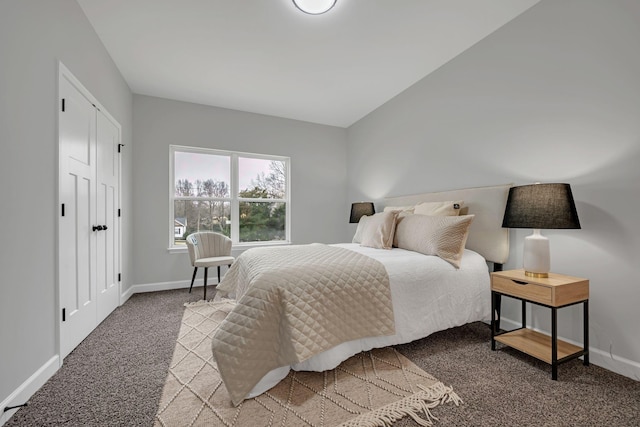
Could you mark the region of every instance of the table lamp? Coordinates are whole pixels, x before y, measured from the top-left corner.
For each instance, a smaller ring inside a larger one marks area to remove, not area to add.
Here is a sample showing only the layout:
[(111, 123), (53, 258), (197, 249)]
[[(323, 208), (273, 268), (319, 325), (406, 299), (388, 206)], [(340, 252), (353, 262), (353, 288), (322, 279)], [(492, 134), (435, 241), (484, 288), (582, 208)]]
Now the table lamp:
[(504, 215), (502, 227), (509, 228), (533, 228), (533, 233), (525, 238), (523, 256), (523, 267), (527, 276), (541, 278), (547, 277), (550, 270), (550, 259), (549, 240), (540, 233), (540, 229), (581, 229), (570, 185), (562, 183), (552, 183), (550, 184), (536, 184), (512, 187), (509, 192)]
[(374, 214), (375, 212), (374, 204), (371, 202), (355, 202), (357, 203), (352, 203), (349, 223), (358, 223), (362, 216), (369, 216)]

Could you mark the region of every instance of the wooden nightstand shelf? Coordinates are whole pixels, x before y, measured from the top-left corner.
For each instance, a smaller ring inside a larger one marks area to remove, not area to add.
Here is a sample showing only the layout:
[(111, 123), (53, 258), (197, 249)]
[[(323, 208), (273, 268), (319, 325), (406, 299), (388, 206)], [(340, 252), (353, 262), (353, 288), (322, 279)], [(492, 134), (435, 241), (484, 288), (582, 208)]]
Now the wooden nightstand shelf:
[[(492, 337), (491, 344), (492, 350), (496, 349), (496, 341), (500, 342), (552, 365), (552, 379), (557, 380), (557, 365), (584, 355), (584, 365), (589, 366), (588, 335), (588, 315), (589, 281), (585, 279), (550, 273), (548, 278), (533, 278), (525, 275), (524, 269), (495, 272), (491, 273), (492, 309)], [(583, 303), (583, 338), (584, 348), (557, 339), (557, 309)], [(499, 332), (501, 298), (503, 295), (522, 301), (522, 328), (511, 331)], [(552, 320), (552, 335), (550, 336), (526, 328), (526, 302), (551, 308)]]

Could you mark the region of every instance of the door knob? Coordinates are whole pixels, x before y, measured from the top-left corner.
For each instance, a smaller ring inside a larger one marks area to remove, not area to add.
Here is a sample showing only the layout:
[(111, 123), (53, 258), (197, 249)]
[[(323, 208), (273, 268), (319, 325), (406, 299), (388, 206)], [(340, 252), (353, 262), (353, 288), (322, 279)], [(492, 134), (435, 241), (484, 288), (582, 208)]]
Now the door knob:
[(95, 226), (95, 224), (92, 228), (93, 231), (101, 231), (103, 230), (103, 226), (101, 225)]

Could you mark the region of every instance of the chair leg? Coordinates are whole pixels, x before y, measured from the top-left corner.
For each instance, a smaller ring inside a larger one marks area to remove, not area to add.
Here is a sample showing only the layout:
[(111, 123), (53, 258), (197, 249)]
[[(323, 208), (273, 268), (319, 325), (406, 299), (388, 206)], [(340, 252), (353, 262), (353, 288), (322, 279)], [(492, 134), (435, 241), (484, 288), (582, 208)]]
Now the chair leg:
[(208, 267), (205, 268), (204, 277), (204, 300), (206, 301), (207, 282)]
[(221, 267), (219, 266), (217, 266), (218, 280), (218, 284), (220, 283), (221, 279), (220, 280)]
[(195, 267), (194, 270), (190, 287), (189, 292), (190, 294), (192, 289), (194, 282), (194, 281), (196, 277), (197, 269), (199, 268)]

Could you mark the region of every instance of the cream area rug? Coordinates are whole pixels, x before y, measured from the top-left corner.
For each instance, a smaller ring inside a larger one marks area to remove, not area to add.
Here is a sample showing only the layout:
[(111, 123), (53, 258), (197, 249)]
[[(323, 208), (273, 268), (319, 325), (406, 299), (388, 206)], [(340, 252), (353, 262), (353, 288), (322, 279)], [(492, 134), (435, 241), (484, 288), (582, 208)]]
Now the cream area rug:
[(389, 426), (405, 416), (413, 417), (420, 426), (431, 426), (434, 419), (429, 410), (448, 401), (458, 405), (461, 401), (455, 392), (415, 365), (392, 348), (377, 349), (355, 355), (333, 370), (322, 372), (292, 372), (275, 387), (257, 397), (246, 400), (237, 407), (233, 406), (213, 360), (210, 346), (213, 333), (234, 305), (232, 301), (210, 302), (200, 301), (186, 306), (178, 339), (156, 417), (155, 426), (177, 427), (190, 426), (279, 426)]

